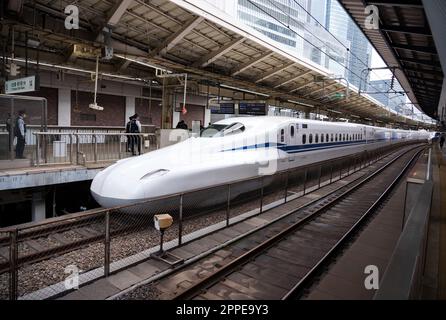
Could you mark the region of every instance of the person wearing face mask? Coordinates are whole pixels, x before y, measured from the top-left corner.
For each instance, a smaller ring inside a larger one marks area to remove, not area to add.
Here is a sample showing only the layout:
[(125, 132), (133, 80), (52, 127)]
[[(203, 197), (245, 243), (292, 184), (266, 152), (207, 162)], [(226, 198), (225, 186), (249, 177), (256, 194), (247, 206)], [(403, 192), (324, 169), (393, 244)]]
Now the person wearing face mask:
[(24, 159), (23, 155), (26, 142), (25, 140), (26, 128), (25, 118), (26, 116), (25, 111), (21, 110), (23, 111), (19, 111), (18, 116), (16, 120), (15, 127), (15, 135), (17, 139), (16, 150), (16, 159)]

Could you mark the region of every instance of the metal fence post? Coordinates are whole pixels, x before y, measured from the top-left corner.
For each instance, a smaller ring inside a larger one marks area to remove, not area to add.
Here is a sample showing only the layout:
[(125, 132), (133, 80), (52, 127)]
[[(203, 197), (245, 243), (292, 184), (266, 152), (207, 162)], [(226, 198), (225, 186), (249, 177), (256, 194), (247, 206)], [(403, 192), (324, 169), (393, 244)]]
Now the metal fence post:
[(105, 240), (104, 247), (105, 251), (104, 258), (104, 277), (108, 277), (110, 273), (110, 251), (111, 247), (110, 238), (110, 211), (106, 211), (105, 216)]
[(318, 184), (318, 188), (320, 188), (321, 182), (322, 167), (322, 165), (320, 165), (319, 168)]
[(73, 164), (73, 138), (72, 134), (69, 135), (70, 147), (70, 153), (69, 160), (70, 158), (70, 163)]
[(97, 158), (98, 154), (97, 156), (98, 151), (97, 140), (97, 136), (95, 135), (91, 136), (93, 137), (94, 143), (94, 162), (97, 163)]
[(179, 227), (178, 242), (179, 247), (182, 243), (182, 233), (183, 229), (182, 225), (183, 217), (183, 194), (180, 195), (179, 204)]
[(262, 176), (261, 179), (261, 190), (260, 207), (260, 213), (264, 212), (263, 211), (263, 205), (264, 189), (264, 176)]
[(230, 207), (231, 191), (231, 186), (232, 185), (228, 184), (227, 197), (227, 201), (226, 218), (226, 226), (229, 226), (230, 212)]
[(288, 202), (287, 201), (288, 186), (289, 182), (289, 170), (287, 170), (286, 175), (285, 190), (284, 199), (284, 203)]
[(37, 133), (35, 136), (36, 136), (36, 165), (39, 166), (40, 162), (40, 155), (39, 151), (40, 147), (40, 137)]
[(75, 134), (76, 140), (76, 164), (79, 165), (79, 156), (80, 150), (79, 139), (79, 135), (77, 134)]
[(330, 165), (330, 185), (332, 183), (333, 171), (333, 162), (331, 162)]
[(13, 229), (15, 230), (10, 232), (10, 253), (9, 251), (10, 258), (9, 256), (10, 262), (10, 276), (9, 289), (10, 291), (9, 296), (10, 300), (17, 300), (18, 296), (18, 280), (17, 259), (18, 261), (17, 243), (18, 229)]
[(306, 188), (307, 176), (308, 168), (306, 168), (305, 171), (304, 180), (303, 191), (303, 195), (307, 194), (304, 192), (306, 192)]

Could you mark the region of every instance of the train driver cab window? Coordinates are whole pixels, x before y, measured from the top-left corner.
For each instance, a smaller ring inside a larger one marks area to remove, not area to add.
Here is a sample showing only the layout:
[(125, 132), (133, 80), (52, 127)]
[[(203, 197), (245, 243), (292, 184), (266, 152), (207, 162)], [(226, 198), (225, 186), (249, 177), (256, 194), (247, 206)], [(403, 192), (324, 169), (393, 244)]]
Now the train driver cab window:
[(315, 143), (318, 143), (319, 141), (319, 135), (317, 134), (315, 134)]
[(293, 137), (294, 137), (295, 131), (295, 130), (294, 126), (291, 126), (290, 129), (290, 136)]
[(302, 137), (302, 144), (306, 144), (306, 134), (303, 134)]
[(313, 135), (311, 134), (309, 134), (309, 143), (311, 144), (313, 141)]
[(241, 123), (238, 122), (227, 125), (217, 124), (213, 124), (209, 126), (200, 133), (201, 137), (220, 137), (237, 134), (242, 132), (245, 131), (245, 126)]
[(284, 142), (285, 140), (285, 130), (283, 129), (281, 129), (280, 134), (280, 142)]

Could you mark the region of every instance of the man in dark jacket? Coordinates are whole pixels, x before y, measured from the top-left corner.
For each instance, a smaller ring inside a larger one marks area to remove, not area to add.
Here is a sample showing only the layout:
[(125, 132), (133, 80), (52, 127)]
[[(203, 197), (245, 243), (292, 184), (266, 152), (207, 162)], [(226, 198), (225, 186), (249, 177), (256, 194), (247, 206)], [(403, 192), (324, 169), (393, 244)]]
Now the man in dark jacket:
[(440, 139), (440, 147), (442, 150), (445, 140), (445, 133), (442, 133)]
[(24, 159), (23, 152), (24, 154), (25, 143), (26, 125), (24, 120), (26, 116), (25, 111), (19, 111), (19, 114), (16, 120), (15, 127), (15, 136), (17, 137), (16, 154), (16, 159)]
[[(130, 133), (132, 118), (133, 120), (133, 116), (131, 116), (130, 115), (129, 120), (126, 125), (125, 133)], [(132, 150), (130, 149), (131, 143), (131, 136), (127, 136), (127, 152), (129, 152)]]
[[(140, 133), (142, 132), (141, 123), (140, 123), (138, 114), (135, 114), (130, 122), (130, 133)], [(133, 155), (136, 155), (135, 150), (135, 143), (137, 146), (139, 155), (141, 155), (141, 141), (140, 136), (136, 135), (132, 135), (134, 136), (131, 136), (131, 151)]]

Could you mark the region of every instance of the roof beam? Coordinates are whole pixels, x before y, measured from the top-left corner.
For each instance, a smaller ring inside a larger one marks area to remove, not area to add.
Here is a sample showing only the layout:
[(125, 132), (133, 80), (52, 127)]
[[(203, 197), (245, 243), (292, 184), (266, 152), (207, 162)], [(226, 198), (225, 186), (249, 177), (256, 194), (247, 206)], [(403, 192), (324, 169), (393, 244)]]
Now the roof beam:
[(293, 78), (286, 79), (274, 86), (274, 88), (277, 88), (289, 83), (298, 79), (312, 72), (312, 70), (308, 70), (298, 74), (298, 75), (291, 77)]
[(382, 30), (388, 32), (398, 33), (415, 34), (421, 35), (432, 36), (430, 31), (428, 28), (424, 27), (417, 27), (399, 26), (381, 25), (380, 28)]
[(122, 0), (117, 2), (113, 8), (108, 12), (107, 13), (106, 26), (114, 26), (119, 23), (120, 20), (123, 15), (126, 11), (129, 6), (133, 1), (134, 0)]
[(236, 46), (243, 42), (246, 39), (243, 37), (241, 38), (235, 39), (224, 45), (220, 48), (207, 54), (204, 58), (198, 61), (193, 64), (193, 67), (205, 67), (213, 62), (223, 55), (231, 50)]
[(150, 56), (155, 56), (164, 54), (175, 46), (179, 42), (196, 27), (205, 19), (199, 15), (199, 17), (195, 17), (190, 20), (181, 28), (176, 32), (171, 35), (165, 40), (163, 42), (160, 46), (150, 52)]
[(308, 86), (309, 85), (313, 84), (315, 83), (313, 79), (312, 80), (307, 82), (292, 90), (289, 92), (292, 93), (298, 91)]
[(437, 54), (436, 49), (433, 47), (418, 46), (401, 44), (396, 43), (392, 43), (391, 46), (396, 49), (406, 50), (418, 52), (422, 53)]
[(409, 80), (416, 79), (414, 80), (419, 80), (429, 82), (436, 83), (441, 85), (443, 84), (443, 80), (441, 80), (430, 78), (426, 78), (413, 75), (409, 75), (408, 78)]
[(443, 73), (441, 71), (429, 70), (419, 68), (407, 67), (408, 66), (404, 67), (405, 72), (406, 71), (422, 73), (439, 76), (443, 76)]
[(290, 62), (292, 63), (288, 63), (274, 69), (264, 74), (259, 78), (256, 81), (255, 79), (255, 83), (258, 83), (276, 74), (281, 72), (290, 67), (295, 64), (293, 63), (295, 62)]
[(316, 93), (326, 89), (337, 84), (338, 84), (338, 82), (334, 82), (334, 83), (326, 85), (322, 87), (321, 88), (304, 95), (303, 97), (311, 96), (312, 95)]
[(274, 54), (274, 52), (270, 51), (255, 58), (247, 62), (242, 64), (234, 69), (231, 73), (231, 76), (235, 76), (240, 73), (251, 67), (260, 62), (268, 58)]
[(414, 63), (422, 65), (437, 67), (439, 66), (439, 62), (434, 62), (430, 60), (414, 59), (413, 58), (399, 57), (399, 60), (405, 62)]
[(419, 8), (423, 8), (423, 5), (421, 1), (417, 0), (395, 0), (391, 1), (381, 0), (371, 0), (365, 2), (369, 5), (385, 6), (394, 7), (400, 7)]

